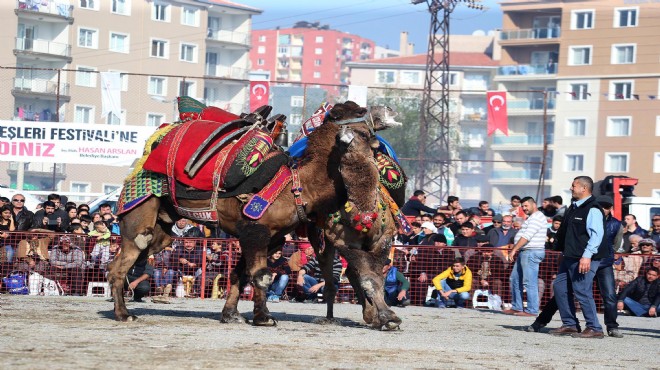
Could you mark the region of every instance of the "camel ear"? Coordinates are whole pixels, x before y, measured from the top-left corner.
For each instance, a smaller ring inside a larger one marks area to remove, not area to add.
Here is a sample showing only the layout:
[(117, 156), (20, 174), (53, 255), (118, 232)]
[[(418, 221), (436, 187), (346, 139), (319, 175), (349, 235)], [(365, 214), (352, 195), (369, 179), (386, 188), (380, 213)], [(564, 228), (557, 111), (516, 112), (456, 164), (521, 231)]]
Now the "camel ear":
[(373, 155), (371, 150), (365, 151), (352, 150), (357, 145), (352, 145), (346, 153), (342, 157), (340, 161), (341, 165), (341, 174), (348, 196), (348, 201), (352, 202), (359, 211), (364, 212), (372, 212), (376, 211), (378, 185), (379, 179), (378, 171), (373, 160)]

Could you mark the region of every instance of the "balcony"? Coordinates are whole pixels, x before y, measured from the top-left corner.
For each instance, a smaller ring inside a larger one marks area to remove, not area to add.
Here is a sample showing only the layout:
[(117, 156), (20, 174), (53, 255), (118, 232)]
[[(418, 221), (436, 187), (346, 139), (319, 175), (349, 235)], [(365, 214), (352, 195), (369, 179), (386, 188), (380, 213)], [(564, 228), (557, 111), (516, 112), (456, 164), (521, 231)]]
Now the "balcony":
[(250, 47), (250, 43), (251, 45), (249, 34), (241, 32), (237, 32), (222, 30), (209, 29), (207, 35), (207, 40), (221, 42), (231, 44), (240, 45), (246, 47)]
[(73, 11), (74, 7), (72, 5), (60, 3), (52, 1), (43, 6), (42, 1), (32, 0), (18, 0), (14, 13), (20, 17), (48, 22), (65, 22), (73, 25)]
[(486, 120), (487, 116), (485, 113), (480, 113), (478, 112), (474, 113), (467, 111), (460, 116), (461, 120), (465, 121), (480, 122), (484, 120)]
[[(528, 146), (537, 146), (539, 147), (543, 145), (543, 135), (510, 134), (509, 136), (493, 136), (493, 140), (492, 144), (493, 146), (497, 145), (523, 147), (523, 149), (533, 149)], [(554, 136), (553, 134), (549, 134), (547, 139), (549, 144), (553, 144)]]
[(70, 101), (69, 88), (69, 83), (60, 83), (58, 91), (58, 84), (53, 81), (45, 79), (40, 79), (32, 78), (34, 79), (14, 77), (14, 82), (12, 90), (12, 94), (17, 97), (36, 98), (42, 98), (50, 100), (56, 100), (59, 94), (59, 99), (66, 102)]
[(481, 162), (467, 161), (469, 162), (462, 162), (457, 168), (457, 174), (484, 174), (485, 172), (484, 168)]
[(536, 45), (539, 41), (546, 40), (551, 40), (559, 38), (561, 35), (561, 29), (557, 26), (552, 28), (540, 28), (524, 29), (502, 30), (500, 34), (500, 42), (507, 45), (507, 41), (528, 40), (532, 40)]
[(36, 59), (66, 60), (68, 62), (72, 62), (71, 53), (71, 46), (68, 44), (60, 43), (46, 40), (22, 38), (16, 38), (14, 54), (18, 56), (30, 57)]
[[(544, 108), (544, 98), (540, 97), (539, 98), (525, 99), (507, 99), (507, 114), (512, 115), (520, 116), (527, 115), (542, 115)], [(555, 114), (553, 113), (556, 103), (556, 98), (554, 92), (549, 92), (548, 96), (547, 109), (549, 114)]]
[(206, 66), (205, 76), (210, 77), (214, 77), (232, 79), (243, 80), (247, 80), (248, 76), (248, 70), (244, 68), (223, 66), (219, 65), (212, 65), (210, 64)]
[(545, 65), (533, 64), (524, 64), (500, 66), (497, 70), (495, 80), (514, 80), (537, 79), (545, 79), (554, 78), (557, 73), (557, 63), (543, 64)]
[[(505, 182), (510, 181), (514, 183), (518, 181), (523, 181), (528, 180), (532, 182), (537, 182), (539, 178), (540, 174), (540, 164), (532, 168), (516, 169), (493, 169), (491, 173), (490, 180), (491, 183), (496, 182)], [(545, 180), (551, 180), (551, 170), (547, 169), (545, 175)]]
[(478, 149), (482, 148), (485, 149), (486, 141), (486, 139), (482, 136), (476, 136), (472, 137), (465, 137), (460, 140), (460, 143), (462, 147), (467, 148)]

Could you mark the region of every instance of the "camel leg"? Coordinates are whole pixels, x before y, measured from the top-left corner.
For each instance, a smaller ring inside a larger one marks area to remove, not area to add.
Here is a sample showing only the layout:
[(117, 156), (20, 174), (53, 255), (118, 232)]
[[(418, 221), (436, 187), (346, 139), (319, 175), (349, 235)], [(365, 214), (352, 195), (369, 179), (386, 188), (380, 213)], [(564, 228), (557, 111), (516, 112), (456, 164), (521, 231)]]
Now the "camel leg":
[(278, 244), (271, 240), (271, 234), (269, 229), (265, 226), (255, 223), (247, 224), (246, 232), (242, 232), (239, 239), (241, 244), (242, 250), (246, 260), (246, 268), (249, 278), (253, 285), (253, 289), (254, 293), (253, 298), (254, 305), (253, 312), (253, 325), (260, 326), (274, 326), (278, 323), (270, 314), (266, 304), (266, 292), (272, 281), (271, 275), (267, 265), (267, 256), (268, 250), (272, 249)]
[(159, 242), (163, 237), (162, 229), (156, 226), (156, 220), (160, 201), (157, 197), (153, 197), (144, 203), (122, 217), (120, 221), (120, 229), (122, 230), (121, 251), (114, 260), (110, 263), (109, 268), (108, 280), (111, 285), (112, 294), (114, 301), (114, 307), (115, 319), (119, 321), (133, 321), (138, 318), (129, 314), (124, 299), (124, 284), (128, 270), (132, 267), (138, 257), (144, 250), (148, 249), (154, 240), (155, 233)]
[(245, 257), (242, 255), (237, 264), (230, 274), (230, 287), (225, 304), (222, 311), (221, 322), (224, 323), (246, 323), (247, 321), (240, 314), (237, 307), (241, 292), (246, 284), (245, 269)]

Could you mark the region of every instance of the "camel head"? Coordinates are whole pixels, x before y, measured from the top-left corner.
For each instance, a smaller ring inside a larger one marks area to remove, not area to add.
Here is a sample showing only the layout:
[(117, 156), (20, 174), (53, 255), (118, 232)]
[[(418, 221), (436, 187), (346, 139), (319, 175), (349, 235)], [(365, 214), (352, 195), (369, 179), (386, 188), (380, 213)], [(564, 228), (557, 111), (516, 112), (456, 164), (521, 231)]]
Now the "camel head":
[(378, 131), (386, 129), (391, 127), (395, 127), (402, 126), (402, 123), (395, 120), (395, 117), (399, 114), (387, 106), (370, 106), (369, 109), (369, 113), (371, 116), (372, 123), (374, 127), (374, 131)]

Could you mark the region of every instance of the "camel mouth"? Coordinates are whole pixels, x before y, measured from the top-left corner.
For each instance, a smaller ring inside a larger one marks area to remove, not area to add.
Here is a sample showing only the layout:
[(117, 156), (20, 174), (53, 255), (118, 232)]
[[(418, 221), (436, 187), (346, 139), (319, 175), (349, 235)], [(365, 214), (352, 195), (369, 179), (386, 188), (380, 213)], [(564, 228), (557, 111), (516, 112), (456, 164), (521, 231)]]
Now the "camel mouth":
[(355, 139), (355, 135), (351, 129), (347, 127), (341, 127), (339, 134), (339, 141), (347, 146), (351, 144), (351, 142)]

